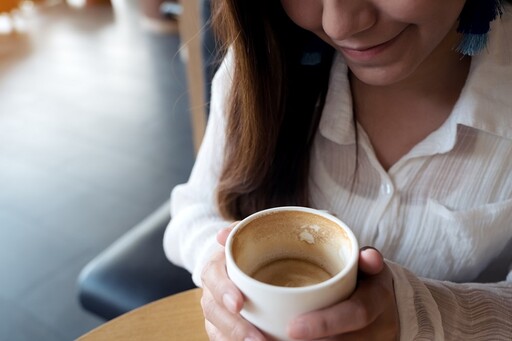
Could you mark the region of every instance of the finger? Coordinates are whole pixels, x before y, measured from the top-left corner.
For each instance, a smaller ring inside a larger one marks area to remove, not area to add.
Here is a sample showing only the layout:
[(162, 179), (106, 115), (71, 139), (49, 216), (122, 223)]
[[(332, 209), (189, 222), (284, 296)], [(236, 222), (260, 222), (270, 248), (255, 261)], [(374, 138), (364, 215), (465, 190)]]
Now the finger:
[(218, 305), (211, 294), (206, 289), (201, 300), (201, 303), (205, 317), (207, 321), (205, 325), (208, 329), (208, 334), (218, 338), (220, 340), (243, 340), (264, 341), (265, 339), (263, 335), (259, 332), (257, 328), (252, 325), (244, 319), (238, 314), (232, 314), (223, 307)]
[(244, 300), (242, 294), (229, 278), (226, 271), (225, 262), (225, 257), (223, 252), (219, 250), (205, 266), (201, 275), (202, 284), (203, 288), (207, 289), (211, 293), (217, 304), (222, 305), (232, 313), (238, 313), (242, 308)]
[(369, 341), (394, 340), (399, 340), (398, 331), (392, 328), (390, 328), (382, 323), (376, 321), (376, 322), (361, 330), (356, 331), (330, 337), (314, 340), (317, 341), (340, 341), (338, 340), (347, 341), (362, 341), (360, 340)]
[(211, 323), (207, 320), (205, 318), (205, 329), (207, 334), (210, 341), (230, 341), (225, 337), (224, 337), (220, 331)]
[[(302, 335), (295, 335), (296, 338), (305, 339), (337, 340), (341, 338), (343, 340), (395, 340), (399, 334), (398, 313), (396, 309), (392, 275), (390, 270), (385, 264), (383, 270), (378, 275), (370, 276), (359, 281), (358, 288), (350, 298), (332, 307), (302, 316), (308, 319), (302, 323), (308, 326), (307, 332)], [(311, 315), (315, 319), (309, 319)]]
[(288, 330), (289, 335), (295, 339), (320, 339), (361, 329), (365, 327), (373, 321), (377, 316), (376, 312), (369, 311), (359, 299), (345, 301), (330, 308), (314, 312), (298, 317), (293, 321)]
[(370, 325), (381, 315), (389, 301), (390, 297), (389, 288), (384, 288), (384, 281), (379, 278), (386, 276), (388, 272), (371, 277), (373, 279), (360, 281), (357, 289), (350, 298), (328, 308), (312, 312), (298, 317), (290, 325), (288, 331), (291, 337), (297, 339), (320, 339), (335, 335), (347, 333), (364, 329)]
[(223, 246), (225, 246), (225, 244), (229, 234), (234, 227), (238, 222), (238, 221), (231, 223), (227, 228), (225, 228), (220, 230), (217, 234), (217, 242)]
[(359, 256), (359, 270), (368, 275), (375, 275), (381, 272), (384, 268), (384, 261), (383, 257), (379, 251), (374, 248), (370, 247), (365, 247), (361, 249)]
[(390, 322), (390, 319), (379, 318), (371, 324), (364, 328), (356, 331), (345, 333), (341, 335), (337, 335), (322, 339), (316, 340), (317, 341), (333, 341), (337, 340), (350, 341), (358, 341), (362, 340), (369, 341), (394, 340), (399, 340), (399, 326)]

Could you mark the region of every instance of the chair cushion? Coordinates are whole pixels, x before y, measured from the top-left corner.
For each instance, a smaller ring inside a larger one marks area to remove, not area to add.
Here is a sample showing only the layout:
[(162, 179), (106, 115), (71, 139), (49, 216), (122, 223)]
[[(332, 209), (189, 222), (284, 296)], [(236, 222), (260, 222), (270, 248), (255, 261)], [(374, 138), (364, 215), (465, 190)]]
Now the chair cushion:
[(170, 263), (165, 256), (162, 244), (164, 231), (170, 219), (169, 204), (167, 201), (151, 215), (124, 235), (91, 261), (81, 272), (79, 278), (79, 301), (85, 309), (108, 320), (118, 316), (138, 307), (166, 296), (190, 289), (195, 288), (189, 272)]

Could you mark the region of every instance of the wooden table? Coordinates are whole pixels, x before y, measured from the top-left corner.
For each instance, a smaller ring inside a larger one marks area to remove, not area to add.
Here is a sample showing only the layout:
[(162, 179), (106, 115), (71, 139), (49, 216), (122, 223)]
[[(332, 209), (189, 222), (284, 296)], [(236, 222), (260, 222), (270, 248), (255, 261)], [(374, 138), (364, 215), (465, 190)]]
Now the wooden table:
[(19, 6), (21, 2), (21, 0), (1, 0), (0, 3), (0, 14), (7, 13), (16, 10)]
[(201, 289), (192, 289), (154, 302), (127, 313), (100, 326), (77, 339), (77, 341), (128, 341), (132, 340), (157, 341), (203, 341), (208, 340), (204, 327), (204, 320), (200, 304)]

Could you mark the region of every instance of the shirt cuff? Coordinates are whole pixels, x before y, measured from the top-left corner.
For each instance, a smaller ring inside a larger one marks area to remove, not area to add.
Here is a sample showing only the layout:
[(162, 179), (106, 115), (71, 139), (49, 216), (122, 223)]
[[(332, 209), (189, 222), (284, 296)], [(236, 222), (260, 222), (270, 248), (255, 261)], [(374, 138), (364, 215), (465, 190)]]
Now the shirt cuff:
[(441, 316), (436, 303), (429, 290), (419, 278), (399, 265), (389, 261), (385, 261), (391, 271), (393, 276), (395, 296), (400, 322), (400, 339), (405, 341), (422, 339), (429, 340), (444, 340)]

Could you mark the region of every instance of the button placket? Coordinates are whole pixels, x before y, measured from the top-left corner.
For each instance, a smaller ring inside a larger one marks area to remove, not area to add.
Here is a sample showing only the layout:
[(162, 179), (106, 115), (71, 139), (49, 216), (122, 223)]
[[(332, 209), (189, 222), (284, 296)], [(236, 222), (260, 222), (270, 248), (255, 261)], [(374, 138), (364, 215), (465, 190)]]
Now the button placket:
[(389, 183), (384, 183), (381, 187), (381, 189), (382, 193), (388, 196), (392, 194), (393, 192), (393, 186)]
[(394, 191), (394, 187), (389, 177), (384, 177), (382, 180), (381, 189), (380, 187), (381, 193), (381, 198), (379, 199), (380, 205), (380, 213), (377, 219), (380, 220), (385, 213), (391, 202), (393, 198)]

